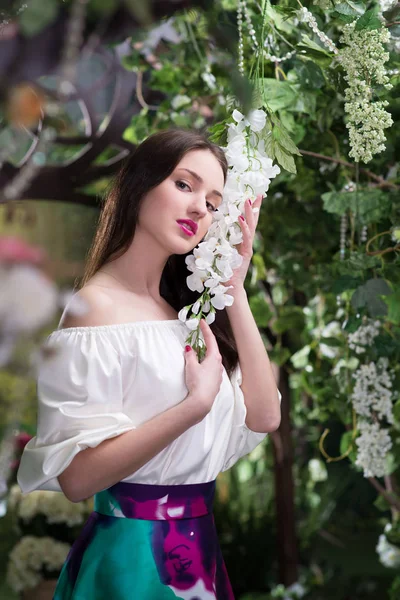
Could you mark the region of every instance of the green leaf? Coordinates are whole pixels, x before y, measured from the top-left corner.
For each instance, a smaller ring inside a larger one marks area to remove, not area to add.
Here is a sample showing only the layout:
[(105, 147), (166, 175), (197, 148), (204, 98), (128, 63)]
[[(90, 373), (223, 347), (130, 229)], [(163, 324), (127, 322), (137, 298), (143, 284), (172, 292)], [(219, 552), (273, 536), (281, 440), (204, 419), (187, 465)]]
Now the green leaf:
[(301, 64), (297, 71), (299, 81), (302, 87), (306, 88), (315, 89), (320, 89), (325, 83), (325, 78), (322, 69), (315, 63), (308, 59), (306, 63)]
[(272, 313), (263, 295), (262, 294), (258, 294), (249, 298), (249, 305), (254, 318), (256, 322), (258, 327), (268, 327), (269, 323), (272, 316)]
[(375, 268), (380, 265), (380, 260), (378, 256), (369, 256), (361, 251), (357, 252), (353, 251), (350, 255), (348, 259), (341, 261), (336, 266), (338, 273), (341, 275), (364, 276), (365, 272), (369, 269)]
[(315, 92), (308, 91), (300, 89), (300, 85), (298, 85), (299, 91), (299, 95), (297, 98), (296, 104), (292, 107), (289, 107), (286, 109), (295, 112), (305, 113), (309, 115), (313, 118), (316, 118), (316, 104), (317, 98)]
[(377, 16), (377, 6), (368, 10), (358, 19), (355, 27), (355, 31), (360, 31), (364, 29), (369, 30), (373, 30), (382, 28), (382, 23)]
[(212, 142), (222, 145), (226, 145), (227, 141), (227, 129), (225, 121), (224, 122), (220, 122), (213, 125), (208, 128), (209, 138)]
[(395, 324), (400, 324), (400, 289), (395, 289), (395, 291), (389, 295), (383, 298), (383, 302), (385, 303), (388, 308), (387, 320)]
[(302, 34), (302, 41), (297, 44), (297, 48), (300, 53), (304, 56), (311, 58), (323, 68), (330, 66), (332, 59), (332, 54), (327, 51), (321, 46), (315, 42), (308, 36), (306, 34)]
[(364, 14), (365, 10), (365, 4), (361, 1), (347, 0), (343, 0), (345, 1), (335, 4), (335, 9), (338, 13), (349, 16), (358, 16)]
[(90, 5), (90, 10), (97, 15), (104, 17), (110, 15), (113, 11), (117, 9), (117, 6), (115, 0), (91, 0)]
[(269, 356), (270, 360), (276, 364), (276, 365), (281, 366), (285, 364), (289, 360), (291, 353), (289, 349), (278, 344), (276, 344), (273, 349), (268, 351)]
[(301, 349), (297, 352), (292, 355), (290, 360), (295, 368), (300, 369), (304, 368), (308, 365), (309, 361), (309, 356), (311, 349), (311, 348), (308, 344)]
[(273, 78), (263, 78), (262, 83), (265, 97), (267, 101), (268, 108), (272, 111), (277, 111), (295, 104), (297, 97), (297, 92), (288, 81), (280, 81)]
[(297, 172), (295, 162), (292, 155), (287, 153), (285, 149), (280, 144), (276, 142), (274, 146), (275, 152), (275, 157), (278, 163), (286, 170), (291, 173), (296, 174)]
[(36, 35), (56, 19), (58, 12), (58, 4), (57, 0), (31, 0), (20, 14), (18, 19), (20, 31), (27, 37), (32, 37)]
[(375, 278), (369, 280), (363, 285), (359, 286), (355, 291), (351, 299), (351, 303), (354, 308), (358, 309), (366, 307), (371, 317), (383, 315), (387, 314), (387, 307), (384, 302), (380, 297), (382, 295), (386, 296), (392, 293), (392, 290), (384, 279)]
[(332, 287), (332, 292), (336, 295), (341, 293), (346, 290), (353, 289), (357, 288), (363, 281), (359, 278), (355, 277), (352, 275), (342, 275), (339, 279), (335, 281)]
[(151, 4), (149, 0), (141, 0), (140, 2), (137, 0), (123, 0), (129, 10), (136, 21), (143, 26), (150, 25), (153, 20), (152, 13)]
[[(252, 258), (252, 262), (256, 270), (256, 281), (263, 280), (267, 279), (267, 272), (264, 260), (262, 255), (260, 251), (255, 251)], [(255, 239), (254, 242), (254, 246), (256, 246), (256, 243), (257, 239)]]
[(359, 218), (362, 225), (367, 225), (371, 223), (376, 223), (389, 216), (392, 203), (389, 195), (381, 190), (377, 189), (369, 189), (356, 192), (329, 192), (322, 194), (323, 206), (328, 213), (342, 215), (348, 210), (351, 210), (355, 215), (358, 209)]
[(352, 23), (350, 22), (354, 21), (354, 16), (352, 15), (348, 15), (342, 14), (334, 10), (333, 10), (331, 14), (332, 19), (336, 19), (345, 24)]
[(353, 447), (347, 457), (352, 463), (355, 463), (357, 456), (357, 448), (355, 443), (353, 440), (353, 431), (346, 431), (342, 436), (340, 442), (340, 455), (345, 454), (348, 450), (351, 445)]
[(287, 19), (296, 17), (298, 12), (298, 8), (291, 7), (287, 6), (274, 5), (273, 8), (274, 11), (281, 14), (285, 20)]
[(295, 330), (302, 331), (304, 327), (304, 315), (303, 311), (300, 307), (290, 306), (281, 307), (279, 317), (272, 323), (272, 328), (275, 333), (282, 333), (288, 330)]
[(301, 156), (301, 154), (297, 147), (288, 134), (283, 128), (284, 127), (274, 126), (272, 132), (274, 138), (280, 146), (282, 146), (284, 150), (291, 154), (295, 154)]
[(321, 344), (325, 344), (328, 346), (333, 347), (337, 347), (342, 346), (342, 342), (340, 339), (333, 337), (322, 337), (320, 338), (320, 342)]

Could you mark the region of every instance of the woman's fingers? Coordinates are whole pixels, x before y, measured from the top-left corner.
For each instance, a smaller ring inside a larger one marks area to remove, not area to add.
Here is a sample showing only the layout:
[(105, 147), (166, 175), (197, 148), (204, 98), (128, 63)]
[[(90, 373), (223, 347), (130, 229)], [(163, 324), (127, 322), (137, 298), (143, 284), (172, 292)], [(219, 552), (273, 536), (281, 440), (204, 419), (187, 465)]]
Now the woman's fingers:
[(204, 319), (200, 319), (200, 327), (203, 334), (207, 350), (205, 356), (209, 356), (211, 352), (212, 354), (217, 353), (219, 354), (219, 348), (215, 337), (211, 329)]

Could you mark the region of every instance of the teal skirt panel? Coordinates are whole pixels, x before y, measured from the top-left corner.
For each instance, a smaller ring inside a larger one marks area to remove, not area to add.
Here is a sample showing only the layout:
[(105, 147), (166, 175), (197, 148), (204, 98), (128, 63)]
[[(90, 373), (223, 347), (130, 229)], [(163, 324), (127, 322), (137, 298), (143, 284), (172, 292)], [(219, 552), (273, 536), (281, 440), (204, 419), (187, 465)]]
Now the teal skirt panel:
[(73, 545), (60, 574), (53, 600), (235, 600), (218, 541), (212, 509), (215, 490), (215, 481), (207, 483), (175, 486), (158, 486), (121, 482), (95, 496), (94, 512), (90, 515), (79, 536)]

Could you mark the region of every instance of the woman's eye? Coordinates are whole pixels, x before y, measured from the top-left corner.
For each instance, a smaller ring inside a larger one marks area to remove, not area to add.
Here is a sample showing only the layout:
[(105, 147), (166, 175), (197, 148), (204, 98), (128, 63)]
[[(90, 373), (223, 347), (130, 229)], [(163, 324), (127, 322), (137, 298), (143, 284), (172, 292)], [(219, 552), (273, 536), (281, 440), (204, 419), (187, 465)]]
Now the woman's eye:
[[(176, 185), (180, 188), (178, 189), (183, 189), (183, 188), (179, 186), (183, 185), (181, 186), (186, 186), (189, 190), (191, 189), (189, 185), (186, 183), (180, 180), (176, 181)], [(215, 212), (217, 210), (211, 203), (207, 202), (206, 204)]]
[[(181, 181), (177, 181), (176, 184), (178, 187), (181, 183), (184, 187), (185, 185), (189, 190), (190, 188), (185, 182)], [(181, 187), (180, 189), (182, 189)]]

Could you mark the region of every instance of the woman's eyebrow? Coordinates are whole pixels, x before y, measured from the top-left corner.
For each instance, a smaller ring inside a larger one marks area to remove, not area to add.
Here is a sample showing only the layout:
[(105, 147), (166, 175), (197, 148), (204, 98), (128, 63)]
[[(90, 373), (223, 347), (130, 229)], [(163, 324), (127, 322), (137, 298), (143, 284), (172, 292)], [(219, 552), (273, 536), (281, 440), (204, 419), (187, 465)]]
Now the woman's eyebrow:
[[(202, 178), (195, 172), (189, 169), (185, 168), (179, 168), (180, 170), (184, 170), (191, 174), (199, 183), (203, 184), (204, 182)], [(215, 190), (212, 190), (212, 193), (218, 196), (222, 199), (222, 195), (219, 191)]]

